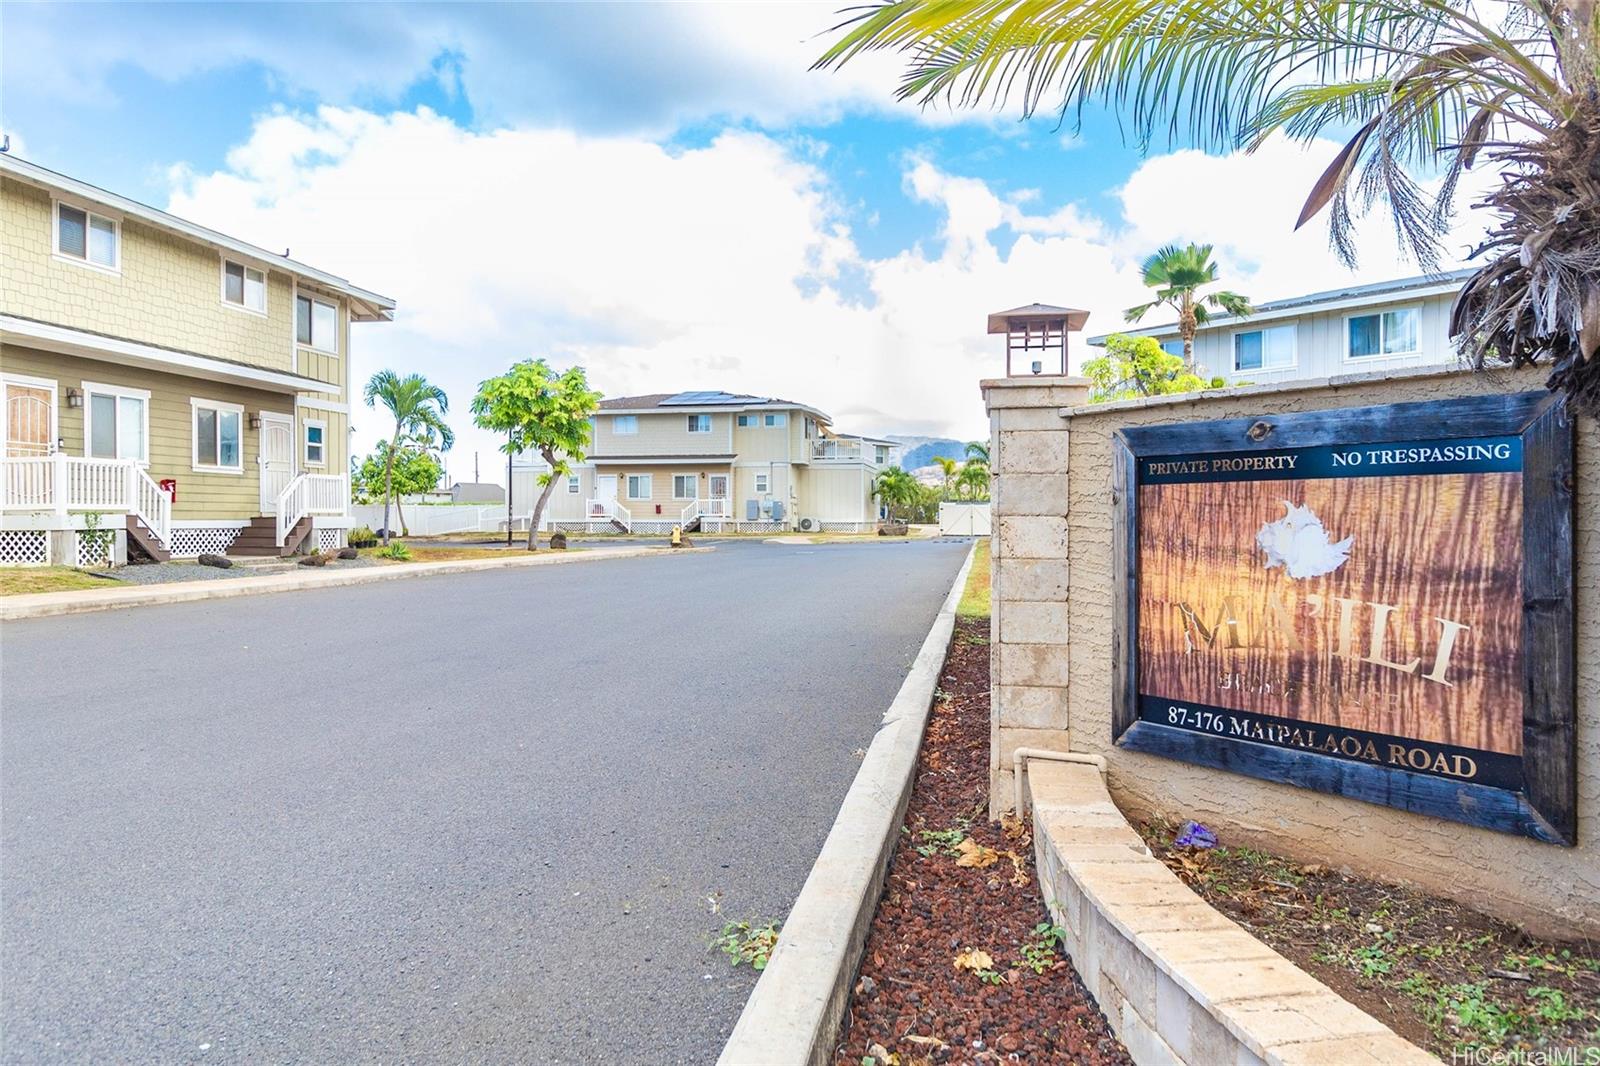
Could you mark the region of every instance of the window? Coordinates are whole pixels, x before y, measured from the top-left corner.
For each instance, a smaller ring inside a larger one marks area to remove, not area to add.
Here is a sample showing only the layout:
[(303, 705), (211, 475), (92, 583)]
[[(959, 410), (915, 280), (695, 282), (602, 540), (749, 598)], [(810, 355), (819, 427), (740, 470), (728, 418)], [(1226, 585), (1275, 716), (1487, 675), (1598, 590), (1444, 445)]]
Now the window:
[(786, 414), (782, 413), (769, 413), (764, 415), (763, 425), (769, 428), (786, 426)]
[(760, 416), (751, 414), (741, 414), (737, 416), (737, 425), (742, 428), (756, 427), (760, 425)]
[(631, 415), (613, 416), (612, 423), (612, 429), (613, 435), (637, 435), (638, 427), (637, 416)]
[(814, 419), (808, 416), (804, 419), (804, 438), (811, 439), (816, 436), (816, 423)]
[(710, 433), (712, 426), (712, 420), (710, 414), (692, 414), (687, 416), (687, 432), (692, 433)]
[(305, 419), (304, 424), (305, 441), (304, 446), (304, 463), (308, 466), (324, 466), (326, 461), (326, 423), (320, 420)]
[(649, 500), (652, 495), (652, 474), (628, 474), (626, 480), (626, 490), (627, 498), (631, 500)]
[(120, 226), (115, 220), (58, 201), (56, 205), (55, 226), (55, 251), (59, 256), (112, 271), (120, 269)]
[(82, 386), (85, 396), (85, 455), (93, 458), (147, 460), (149, 391), (83, 382)]
[(758, 494), (767, 494), (770, 490), (770, 475), (767, 473), (756, 473), (754, 491)]
[(1161, 349), (1168, 354), (1182, 358), (1184, 354), (1184, 347), (1182, 339), (1167, 340), (1160, 342)]
[(697, 498), (699, 478), (697, 474), (673, 474), (673, 498), (680, 500), (691, 500)]
[(1258, 370), (1273, 370), (1293, 367), (1296, 361), (1295, 338), (1295, 327), (1291, 324), (1235, 333), (1233, 337), (1234, 349), (1234, 367), (1235, 371)]
[(329, 353), (337, 353), (337, 307), (331, 303), (300, 294), (296, 296), (296, 342)]
[(197, 471), (242, 473), (242, 432), (243, 408), (237, 405), (192, 398), (193, 426), (192, 466)]
[(581, 490), (580, 475), (570, 475), (567, 479), (567, 492), (570, 494), (579, 494)]
[(1415, 354), (1419, 352), (1419, 310), (1413, 307), (1350, 317), (1347, 321), (1347, 357), (1352, 359), (1379, 356)]
[(264, 272), (233, 261), (222, 260), (222, 298), (224, 303), (262, 314), (266, 314), (266, 277)]
[(881, 465), (888, 463), (889, 451), (889, 447), (884, 445), (877, 445), (875, 448), (875, 463)]

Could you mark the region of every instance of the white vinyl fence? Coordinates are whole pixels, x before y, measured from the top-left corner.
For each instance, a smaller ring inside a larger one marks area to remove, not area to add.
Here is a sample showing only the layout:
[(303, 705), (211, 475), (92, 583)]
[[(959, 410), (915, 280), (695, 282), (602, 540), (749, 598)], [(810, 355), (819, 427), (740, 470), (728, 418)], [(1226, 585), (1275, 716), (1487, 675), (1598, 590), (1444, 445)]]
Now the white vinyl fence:
[(954, 536), (987, 536), (991, 534), (991, 507), (989, 502), (962, 503), (946, 501), (940, 503), (939, 516), (939, 535)]
[[(408, 504), (404, 509), (406, 527), (412, 536), (434, 536), (458, 533), (504, 532), (507, 513), (505, 505), (428, 505)], [(355, 523), (368, 525), (374, 530), (381, 530), (385, 508), (380, 504), (353, 504), (350, 509)], [(391, 504), (390, 519), (394, 532), (398, 534), (402, 527), (397, 513)], [(517, 528), (525, 530), (528, 515), (525, 510), (515, 516)]]

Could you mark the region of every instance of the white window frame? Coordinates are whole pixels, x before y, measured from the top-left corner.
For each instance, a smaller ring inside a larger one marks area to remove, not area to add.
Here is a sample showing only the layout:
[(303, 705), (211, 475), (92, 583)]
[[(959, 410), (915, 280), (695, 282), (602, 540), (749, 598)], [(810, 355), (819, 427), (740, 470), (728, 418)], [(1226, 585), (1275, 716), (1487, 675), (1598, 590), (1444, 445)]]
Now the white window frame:
[[(223, 305), (231, 309), (265, 317), (268, 313), (268, 274), (265, 269), (253, 266), (241, 259), (231, 259), (226, 256), (219, 256), (219, 298)], [(228, 299), (227, 290), (227, 272), (230, 265), (239, 267), (242, 271), (242, 302), (236, 303)], [(248, 301), (250, 274), (259, 275), (261, 290), (261, 304), (259, 308), (252, 306)]]
[[(625, 475), (624, 491), (626, 499), (632, 501), (650, 501), (653, 497), (653, 475), (648, 473), (630, 473)], [(643, 495), (634, 495), (633, 488), (635, 479), (639, 480), (645, 490)]]
[[(108, 395), (119, 400), (125, 398), (142, 400), (143, 415), (142, 438), (145, 454), (135, 457), (140, 466), (148, 467), (150, 444), (150, 390), (86, 381), (81, 381), (79, 386), (83, 394), (84, 423), (82, 453), (85, 458), (96, 458), (91, 455), (93, 419), (93, 407), (91, 396), (95, 394)], [(118, 454), (117, 459), (129, 458)]]
[[(56, 260), (115, 276), (121, 276), (122, 220), (120, 215), (93, 207), (85, 202), (53, 196), (51, 211), (51, 245), (52, 257)], [(81, 258), (60, 251), (60, 210), (63, 205), (86, 214), (85, 227), (85, 255)], [(112, 225), (114, 236), (114, 264), (108, 265), (97, 263), (90, 259), (88, 253), (93, 218), (98, 218)]]
[[(191, 443), (191, 468), (193, 472), (200, 473), (225, 474), (242, 476), (244, 472), (244, 457), (247, 420), (243, 405), (197, 397), (190, 397), (191, 413), (189, 424)], [(219, 460), (221, 455), (221, 413), (237, 413), (239, 417), (239, 446), (238, 451), (239, 463), (237, 467), (203, 464), (199, 461), (196, 422), (198, 409), (210, 409), (218, 412), (217, 427), (217, 452)]]
[(687, 433), (694, 434), (711, 433), (713, 426), (711, 414), (687, 414)]
[(581, 480), (580, 475), (572, 474), (567, 476), (567, 490), (568, 494), (579, 494), (581, 491)]
[(613, 415), (611, 422), (611, 431), (613, 436), (633, 436), (638, 434), (638, 415)]
[(768, 412), (763, 414), (763, 428), (786, 428), (787, 420), (785, 412)]
[[(1367, 365), (1384, 360), (1416, 359), (1422, 355), (1422, 331), (1423, 317), (1421, 304), (1408, 304), (1396, 306), (1357, 310), (1345, 315), (1342, 320), (1343, 342), (1343, 362), (1347, 364)], [(1386, 314), (1410, 311), (1416, 316), (1417, 348), (1408, 351), (1388, 353), (1381, 350), (1384, 344), (1383, 319)], [(1355, 318), (1377, 317), (1379, 321), (1379, 352), (1368, 355), (1352, 355), (1351, 350), (1350, 322)]]
[[(699, 473), (674, 473), (673, 478), (673, 500), (694, 500), (698, 498)], [(688, 479), (691, 489), (689, 495), (680, 495), (679, 490), (679, 479)]]
[(770, 494), (771, 491), (770, 486), (771, 482), (769, 473), (765, 472), (758, 472), (754, 474), (754, 493), (761, 495)]
[[(327, 464), (328, 434), (326, 421), (320, 419), (302, 418), (302, 461), (304, 466), (308, 467), (325, 468)], [(310, 453), (311, 444), (310, 429), (314, 427), (321, 430), (322, 438), (319, 446), (322, 451), (322, 458), (318, 460), (312, 460)]]
[[(336, 301), (327, 299), (295, 288), (291, 317), (291, 332), (297, 347), (336, 357), (340, 354), (340, 304)], [(332, 310), (334, 315), (332, 347), (323, 347), (315, 343), (315, 306), (319, 304)], [(311, 341), (301, 341), (299, 337), (298, 322), (298, 310), (301, 299), (312, 303), (311, 332)]]
[[(1159, 345), (1166, 354), (1176, 356), (1182, 359), (1183, 353), (1183, 342), (1181, 337), (1158, 341)], [(1167, 345), (1172, 345), (1176, 347), (1176, 351), (1171, 350)]]
[[(1268, 322), (1235, 330), (1230, 333), (1229, 346), (1229, 360), (1230, 372), (1236, 374), (1254, 373), (1258, 374), (1277, 373), (1292, 371), (1298, 368), (1298, 328), (1296, 323), (1277, 323)], [(1273, 329), (1287, 329), (1291, 333), (1293, 358), (1288, 363), (1271, 366), (1265, 364), (1265, 332)], [(1263, 333), (1263, 365), (1255, 368), (1240, 368), (1238, 364), (1237, 337), (1251, 333)]]
[(737, 427), (742, 428), (759, 428), (761, 424), (761, 418), (760, 414), (742, 413), (737, 415), (736, 422)]

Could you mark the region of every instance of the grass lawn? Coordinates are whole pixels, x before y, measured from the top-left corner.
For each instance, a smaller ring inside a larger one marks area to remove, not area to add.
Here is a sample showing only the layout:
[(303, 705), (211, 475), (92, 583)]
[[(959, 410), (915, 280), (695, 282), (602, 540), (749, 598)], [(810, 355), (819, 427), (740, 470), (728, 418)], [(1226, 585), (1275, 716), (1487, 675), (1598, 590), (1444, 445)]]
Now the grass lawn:
[[(360, 555), (377, 557), (383, 562), (423, 562), (513, 558), (528, 555), (525, 547), (520, 540), (517, 546), (512, 548), (444, 547), (404, 542), (411, 555), (410, 560), (391, 560), (378, 556), (380, 548), (360, 549)], [(539, 553), (545, 553), (552, 550), (542, 546)], [(566, 551), (577, 551), (582, 549), (570, 548)]]
[(15, 568), (0, 568), (0, 596), (10, 596), (49, 592), (116, 587), (120, 582), (113, 580), (94, 577), (86, 572), (66, 567), (21, 567)]
[(990, 550), (991, 538), (984, 537), (977, 540), (976, 548), (964, 591), (957, 609), (958, 617), (966, 619), (987, 619), (991, 612), (991, 557)]

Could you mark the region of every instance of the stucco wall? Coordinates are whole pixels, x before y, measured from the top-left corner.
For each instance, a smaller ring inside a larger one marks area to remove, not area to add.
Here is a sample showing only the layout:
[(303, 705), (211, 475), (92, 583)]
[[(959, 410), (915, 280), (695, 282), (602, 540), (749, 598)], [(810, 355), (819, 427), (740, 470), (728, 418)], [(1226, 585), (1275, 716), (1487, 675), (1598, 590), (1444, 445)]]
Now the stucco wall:
[[(1112, 683), (1110, 650), (1113, 634), (1111, 436), (1120, 427), (1413, 401), (1541, 388), (1543, 373), (1444, 373), (1420, 373), (1334, 385), (1316, 383), (1147, 406), (1112, 406), (1058, 420), (1064, 432), (1065, 569), (1050, 600), (1066, 604), (1065, 635), (1049, 655), (1065, 691), (1065, 724), (1032, 732), (1027, 742), (1106, 755), (1110, 784), (1115, 800), (1134, 818), (1156, 814), (1205, 821), (1229, 841), (1252, 844), (1309, 861), (1336, 861), (1360, 872), (1414, 883), (1547, 931), (1600, 933), (1600, 429), (1592, 419), (1577, 418), (1576, 566), (1578, 822), (1578, 845), (1568, 848), (1116, 748), (1111, 741)], [(996, 601), (1006, 595), (1007, 520), (1001, 516), (997, 548)], [(1008, 470), (1001, 447), (997, 503), (1003, 503)], [(997, 800), (1010, 780), (996, 769)], [(996, 602), (997, 614), (1004, 619), (1007, 604)]]

